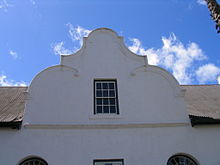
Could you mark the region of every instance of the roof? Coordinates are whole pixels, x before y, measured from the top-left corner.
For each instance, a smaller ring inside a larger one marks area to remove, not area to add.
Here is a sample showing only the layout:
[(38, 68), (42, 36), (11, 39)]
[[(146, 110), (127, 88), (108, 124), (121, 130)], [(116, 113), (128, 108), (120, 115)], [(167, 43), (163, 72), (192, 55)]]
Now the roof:
[[(186, 90), (185, 96), (186, 106), (187, 111), (190, 117), (192, 123), (203, 123), (207, 124), (220, 123), (220, 85), (181, 85), (182, 88)], [(23, 120), (25, 104), (25, 93), (28, 87), (0, 87), (0, 126), (4, 127), (8, 127), (19, 126)]]
[(194, 116), (203, 117), (207, 117), (215, 119), (220, 119), (220, 85), (182, 85), (182, 89), (186, 89), (185, 98), (187, 111), (189, 115)]
[(185, 96), (186, 106), (186, 107), (192, 126), (196, 125), (213, 124), (220, 124), (220, 85), (182, 85), (182, 88), (186, 90)]
[(0, 126), (6, 127), (8, 126), (13, 127), (22, 122), (24, 114), (25, 100), (25, 92), (27, 89), (27, 87), (0, 87)]

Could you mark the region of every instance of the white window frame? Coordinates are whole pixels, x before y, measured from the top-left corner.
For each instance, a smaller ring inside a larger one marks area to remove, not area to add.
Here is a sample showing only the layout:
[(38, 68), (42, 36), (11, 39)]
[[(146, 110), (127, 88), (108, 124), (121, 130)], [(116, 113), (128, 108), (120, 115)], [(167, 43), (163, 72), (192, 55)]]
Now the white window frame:
[(198, 165), (196, 161), (190, 157), (186, 155), (181, 154), (179, 155), (175, 155), (169, 158), (168, 163), (167, 161), (167, 165)]
[(93, 161), (93, 165), (124, 165), (124, 160), (122, 159), (108, 159), (104, 160), (102, 159), (100, 160), (95, 160)]
[[(118, 93), (117, 88), (117, 80), (115, 79), (95, 79), (94, 82), (94, 114), (119, 114)], [(106, 85), (107, 83), (107, 87)]]
[(48, 164), (44, 159), (37, 157), (30, 157), (26, 159), (24, 159), (21, 163), (20, 161), (19, 165), (26, 165), (33, 164), (37, 164), (37, 163), (41, 165), (48, 165)]

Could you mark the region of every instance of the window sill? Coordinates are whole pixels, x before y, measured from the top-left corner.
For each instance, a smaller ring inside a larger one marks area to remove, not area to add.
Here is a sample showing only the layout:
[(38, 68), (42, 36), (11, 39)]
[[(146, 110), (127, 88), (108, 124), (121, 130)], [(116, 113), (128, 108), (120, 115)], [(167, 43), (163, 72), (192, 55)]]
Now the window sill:
[(90, 115), (89, 118), (91, 120), (103, 120), (110, 119), (115, 120), (122, 119), (122, 116), (118, 114), (93, 114), (95, 115)]

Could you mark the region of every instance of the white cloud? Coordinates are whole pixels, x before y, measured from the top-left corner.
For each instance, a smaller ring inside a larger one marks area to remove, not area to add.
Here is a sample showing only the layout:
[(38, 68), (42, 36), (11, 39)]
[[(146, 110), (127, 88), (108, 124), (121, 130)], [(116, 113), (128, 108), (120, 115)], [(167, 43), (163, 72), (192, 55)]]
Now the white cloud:
[(217, 77), (218, 84), (220, 84), (220, 76)]
[(157, 49), (152, 48), (148, 49), (145, 49), (142, 45), (139, 39), (131, 39), (131, 40), (133, 44), (128, 48), (135, 53), (142, 55), (147, 55), (149, 64), (154, 65), (159, 65), (171, 71), (178, 81), (182, 84), (187, 84), (192, 83), (193, 79), (192, 74), (193, 74), (191, 68), (194, 62), (206, 59), (206, 57), (203, 52), (196, 43), (192, 42), (185, 46), (183, 43), (178, 40), (176, 36), (172, 33), (168, 38), (166, 37), (162, 37), (162, 41), (163, 45), (161, 48)]
[(24, 81), (16, 82), (17, 81), (7, 79), (7, 76), (2, 74), (1, 76), (0, 74), (0, 86), (27, 86), (27, 85)]
[(67, 23), (66, 25), (69, 29), (68, 30), (69, 36), (71, 39), (74, 46), (71, 50), (64, 47), (64, 41), (62, 41), (58, 43), (52, 45), (53, 50), (56, 55), (58, 55), (65, 54), (65, 55), (74, 53), (75, 52), (80, 48), (81, 48), (83, 41), (83, 37), (87, 37), (88, 35), (88, 34), (92, 31), (87, 29), (80, 27), (82, 26), (78, 26), (74, 27), (71, 23)]
[(53, 50), (56, 55), (66, 55), (74, 53), (73, 52), (73, 50), (68, 49), (64, 48), (64, 42), (62, 41), (63, 42), (56, 43), (52, 45)]
[(9, 5), (10, 6), (7, 0), (0, 0), (0, 12), (1, 10), (7, 12), (8, 10)]
[(130, 38), (130, 40), (132, 43), (132, 45), (127, 47), (133, 52), (140, 55), (147, 55), (148, 59), (148, 62), (152, 65), (158, 65), (159, 63), (159, 58), (157, 54), (153, 49), (145, 49), (142, 45), (141, 41), (139, 39), (135, 38)]
[(11, 55), (13, 59), (17, 59), (18, 57), (18, 56), (17, 52), (16, 52), (12, 50), (10, 50), (9, 53)]
[(91, 30), (86, 29), (80, 26), (78, 26), (74, 27), (71, 23), (67, 23), (66, 25), (69, 29), (68, 31), (71, 38), (73, 42), (75, 41), (79, 41), (81, 47), (82, 45), (82, 41), (83, 37), (87, 37), (88, 35), (91, 31)]
[(206, 64), (200, 67), (196, 70), (196, 75), (199, 83), (201, 84), (212, 81), (216, 81), (217, 80), (217, 76), (219, 76), (220, 74), (220, 68), (216, 66), (213, 64)]
[(197, 0), (197, 3), (201, 5), (206, 5), (206, 4), (205, 0)]

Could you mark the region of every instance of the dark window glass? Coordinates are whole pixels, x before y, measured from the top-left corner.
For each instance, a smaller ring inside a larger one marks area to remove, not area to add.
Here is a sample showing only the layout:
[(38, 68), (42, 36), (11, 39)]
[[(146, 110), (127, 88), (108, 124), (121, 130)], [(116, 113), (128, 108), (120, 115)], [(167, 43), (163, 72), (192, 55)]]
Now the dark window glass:
[(109, 83), (109, 89), (114, 89), (114, 83)]
[(104, 105), (108, 105), (109, 103), (108, 104), (108, 99), (106, 98), (107, 99), (103, 99), (103, 103)]
[(96, 89), (101, 89), (101, 83), (96, 83)]
[(108, 91), (103, 91), (103, 97), (108, 97)]
[(103, 89), (108, 89), (108, 84), (107, 83), (103, 83)]
[(115, 104), (115, 99), (113, 98), (108, 99), (110, 100), (110, 104)]
[(115, 91), (111, 90), (110, 92), (109, 90), (109, 96), (111, 97), (115, 97)]
[(110, 106), (110, 113), (116, 113), (116, 107), (114, 106)]
[(102, 97), (102, 91), (96, 91), (96, 97)]
[(103, 112), (105, 113), (109, 113), (109, 106), (104, 106)]
[(97, 113), (102, 113), (102, 106), (97, 106)]
[(102, 99), (101, 98), (97, 98), (96, 102), (97, 100), (97, 105), (102, 105)]

